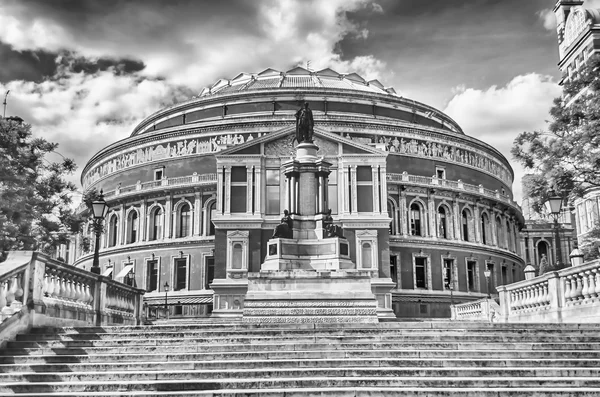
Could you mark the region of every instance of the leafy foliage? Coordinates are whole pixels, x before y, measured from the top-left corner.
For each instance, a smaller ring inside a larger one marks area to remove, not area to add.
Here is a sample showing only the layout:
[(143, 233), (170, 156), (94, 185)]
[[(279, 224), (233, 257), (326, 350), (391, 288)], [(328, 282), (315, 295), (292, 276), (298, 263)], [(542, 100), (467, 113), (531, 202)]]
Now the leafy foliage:
[[(551, 120), (546, 131), (523, 132), (515, 139), (511, 152), (514, 158), (533, 174), (524, 179), (524, 192), (530, 199), (534, 211), (542, 214), (541, 207), (548, 197), (549, 192), (553, 190), (571, 200), (583, 196), (588, 189), (600, 187), (600, 122), (600, 56), (593, 56), (575, 77), (566, 82), (563, 87), (564, 97), (554, 99), (554, 104), (550, 111)], [(588, 260), (597, 257), (600, 235), (600, 224), (587, 236), (582, 248)]]
[(526, 182), (525, 193), (539, 205), (547, 199), (548, 191), (569, 192), (570, 198), (581, 197), (586, 190), (593, 187), (600, 187), (600, 114), (600, 57), (596, 56), (590, 59), (587, 64), (580, 72), (577, 77), (564, 84), (564, 98), (556, 98), (550, 113), (552, 119), (546, 131), (522, 132), (515, 140), (511, 152), (514, 158), (522, 164), (526, 170), (530, 171), (535, 175)]
[(0, 118), (0, 252), (4, 254), (9, 250), (22, 249), (49, 252), (60, 243), (65, 242), (69, 235), (80, 230), (81, 222), (70, 207), (71, 201), (71, 193), (75, 191), (75, 185), (65, 179), (66, 175), (72, 174), (77, 168), (73, 160), (64, 158), (59, 162), (50, 162), (47, 155), (55, 151), (58, 145), (32, 136), (30, 125), (14, 120)]

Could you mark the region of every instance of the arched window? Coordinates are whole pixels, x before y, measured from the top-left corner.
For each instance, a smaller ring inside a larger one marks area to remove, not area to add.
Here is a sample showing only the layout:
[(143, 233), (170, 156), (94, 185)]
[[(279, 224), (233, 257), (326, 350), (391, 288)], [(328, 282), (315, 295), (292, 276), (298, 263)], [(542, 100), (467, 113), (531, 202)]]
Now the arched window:
[(185, 203), (186, 204), (181, 205), (179, 209), (178, 220), (178, 237), (185, 237), (189, 236), (190, 232), (189, 230), (190, 226), (191, 213), (189, 204)]
[(508, 220), (506, 222), (505, 236), (506, 240), (506, 244), (507, 244), (506, 248), (512, 251), (514, 251), (513, 245), (513, 241), (512, 236), (510, 224)]
[(413, 203), (410, 207), (410, 223), (411, 235), (422, 236), (421, 221), (421, 208), (419, 204)]
[(446, 239), (448, 238), (447, 225), (447, 220), (446, 211), (443, 205), (438, 208), (438, 217), (439, 221), (438, 230), (438, 236), (442, 238)]
[(163, 213), (162, 208), (157, 206), (157, 207), (153, 209), (150, 215), (150, 233), (149, 240), (157, 240), (162, 238), (163, 226)]
[(212, 221), (212, 220), (215, 215), (216, 211), (216, 201), (213, 201), (208, 208), (207, 215), (207, 223), (208, 235), (210, 236), (214, 236), (215, 234), (215, 227)]
[(389, 227), (389, 235), (393, 235), (397, 234), (397, 227), (395, 214), (396, 214), (394, 203), (388, 200), (387, 203), (387, 207), (388, 215), (391, 219), (391, 221)]
[(109, 222), (109, 227), (108, 231), (109, 235), (108, 244), (109, 248), (117, 245), (118, 225), (118, 218), (116, 214), (113, 214)]
[(138, 236), (139, 222), (138, 214), (136, 210), (132, 210), (129, 214), (127, 220), (127, 243), (136, 243)]
[(481, 225), (482, 243), (485, 244), (489, 244), (490, 240), (490, 239), (489, 218), (486, 213), (482, 213), (481, 218)]
[(361, 267), (366, 269), (372, 267), (372, 247), (371, 243), (367, 242), (363, 242), (365, 243), (362, 243), (361, 256)]
[(234, 243), (232, 249), (232, 261), (231, 268), (234, 269), (242, 269), (243, 261), (243, 247), (241, 243)]
[(501, 221), (500, 217), (496, 217), (496, 244), (499, 248), (504, 246), (503, 240), (504, 241), (502, 224)]
[(470, 236), (469, 233), (470, 213), (468, 210), (464, 209), (462, 212), (461, 220), (462, 222), (462, 237), (464, 241), (469, 241)]
[(549, 247), (548, 243), (544, 241), (540, 241), (537, 245), (538, 257), (538, 268), (543, 259), (547, 260), (546, 261), (545, 266), (546, 264), (546, 267), (549, 262), (548, 254), (549, 252)]

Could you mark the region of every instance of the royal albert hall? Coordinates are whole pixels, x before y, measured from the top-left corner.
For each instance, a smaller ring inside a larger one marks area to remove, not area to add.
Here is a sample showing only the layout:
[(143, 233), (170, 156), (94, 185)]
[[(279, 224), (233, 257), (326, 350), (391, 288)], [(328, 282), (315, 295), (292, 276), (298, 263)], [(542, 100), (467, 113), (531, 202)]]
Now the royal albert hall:
[[(360, 269), (372, 269), (374, 276), (395, 283), (389, 303), (397, 317), (450, 317), (450, 303), (474, 300), (496, 293), (496, 286), (524, 279), (518, 234), (524, 222), (521, 210), (512, 197), (513, 170), (506, 158), (490, 145), (464, 134), (459, 125), (445, 114), (429, 106), (400, 96), (376, 80), (367, 81), (356, 73), (340, 74), (330, 68), (315, 72), (298, 67), (285, 72), (269, 69), (256, 74), (243, 73), (230, 80), (221, 79), (190, 100), (164, 108), (143, 120), (127, 138), (109, 145), (92, 157), (83, 170), (81, 179), (84, 189), (102, 189), (110, 208), (101, 238), (100, 263), (104, 275), (142, 288), (148, 317), (168, 315), (172, 318), (241, 314), (249, 272), (258, 272), (267, 254), (267, 244), (290, 202), (289, 184), (281, 166), (294, 154), (296, 113), (307, 101), (314, 116), (314, 142), (319, 148), (318, 155), (332, 165), (325, 188), (318, 192), (348, 241), (350, 258)], [(90, 269), (93, 260), (92, 233), (77, 237), (75, 266)]]

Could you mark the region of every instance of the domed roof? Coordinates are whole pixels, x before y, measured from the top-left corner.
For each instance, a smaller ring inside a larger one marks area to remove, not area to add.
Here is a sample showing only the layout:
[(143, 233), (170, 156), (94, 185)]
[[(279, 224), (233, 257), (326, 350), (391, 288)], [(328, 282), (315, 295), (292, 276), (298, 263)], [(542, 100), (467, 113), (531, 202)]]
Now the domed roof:
[(341, 74), (329, 68), (318, 71), (310, 71), (301, 67), (296, 67), (285, 72), (279, 71), (269, 68), (257, 74), (240, 73), (231, 80), (220, 79), (211, 86), (203, 89), (199, 97), (221, 94), (278, 88), (299, 89), (321, 88), (352, 90), (397, 96), (395, 90), (390, 87), (386, 88), (377, 80), (368, 81), (356, 73)]

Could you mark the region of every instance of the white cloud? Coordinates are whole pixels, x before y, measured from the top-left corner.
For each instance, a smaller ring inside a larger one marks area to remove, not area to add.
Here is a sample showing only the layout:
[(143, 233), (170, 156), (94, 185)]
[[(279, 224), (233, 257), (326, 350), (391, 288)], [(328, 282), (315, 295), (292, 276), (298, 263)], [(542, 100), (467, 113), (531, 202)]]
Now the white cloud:
[[(146, 66), (142, 72), (145, 76), (164, 78), (172, 84), (185, 85), (197, 91), (220, 78), (232, 77), (241, 72), (258, 72), (268, 67), (284, 70), (310, 60), (314, 68), (331, 66), (343, 61), (335, 45), (347, 35), (366, 38), (369, 30), (363, 26), (359, 27), (347, 18), (346, 12), (359, 10), (369, 5), (370, 0), (335, 0), (321, 1), (285, 0), (279, 1), (265, 0), (260, 2), (234, 2), (228, 7), (202, 2), (183, 3), (176, 8), (157, 6), (151, 2), (147, 4), (121, 3), (114, 7), (107, 7), (87, 18), (94, 22), (84, 23), (51, 8), (44, 9), (45, 4), (27, 7), (27, 3), (15, 2), (0, 4), (0, 40), (18, 50), (70, 51), (88, 58), (128, 58), (142, 61)], [(384, 67), (383, 63), (374, 62), (371, 66)], [(353, 60), (344, 60), (344, 65), (351, 65)]]
[(555, 98), (561, 95), (561, 89), (551, 77), (537, 74), (528, 74), (515, 77), (504, 87), (492, 86), (486, 90), (480, 90), (469, 88), (464, 89), (453, 97), (449, 102), (444, 111), (461, 125), (465, 133), (491, 145), (500, 151), (511, 163), (515, 171), (515, 180), (513, 186), (513, 191), (516, 199), (520, 201), (522, 192), (521, 183), (521, 178), (524, 173), (522, 168), (512, 160), (510, 153), (514, 138), (521, 132), (543, 129), (547, 127), (546, 121), (550, 118), (549, 111)]
[[(38, 84), (22, 81), (12, 81), (4, 86), (0, 85), (0, 92), (11, 89), (7, 104), (7, 115), (18, 115), (31, 125), (34, 135), (59, 143), (58, 153), (75, 160), (81, 170), (91, 156), (99, 150), (111, 143), (129, 136), (134, 126), (143, 118), (174, 99), (183, 99), (182, 91), (164, 81), (158, 80), (142, 79), (134, 75), (116, 75), (111, 69), (86, 76), (82, 73), (61, 72), (61, 77), (53, 81), (48, 80)], [(71, 180), (79, 185), (79, 171)]]
[(550, 31), (554, 31), (556, 28), (556, 19), (555, 15), (551, 9), (544, 9), (536, 13), (542, 22), (545, 29)]
[(373, 12), (378, 13), (383, 13), (384, 11), (381, 5), (377, 3), (373, 3), (372, 6)]

